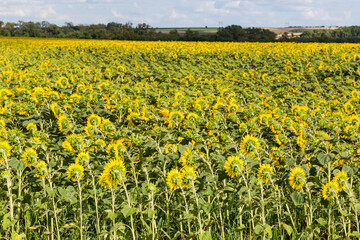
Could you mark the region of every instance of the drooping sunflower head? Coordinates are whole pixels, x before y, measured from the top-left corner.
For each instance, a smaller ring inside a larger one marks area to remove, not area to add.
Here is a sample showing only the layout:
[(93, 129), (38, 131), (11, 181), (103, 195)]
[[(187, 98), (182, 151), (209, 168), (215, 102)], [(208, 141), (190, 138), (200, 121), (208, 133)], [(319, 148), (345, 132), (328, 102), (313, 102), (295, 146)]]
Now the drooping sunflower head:
[(77, 163), (75, 163), (70, 165), (67, 171), (67, 177), (72, 181), (79, 181), (83, 178), (84, 174), (84, 167), (81, 165)]
[(90, 149), (90, 151), (97, 151), (104, 150), (106, 146), (106, 144), (104, 140), (102, 139), (97, 139), (94, 143), (94, 147), (93, 145)]
[(84, 167), (85, 167), (89, 164), (90, 160), (90, 157), (88, 152), (83, 152), (79, 153), (75, 161), (75, 163), (77, 163), (83, 166)]
[(250, 135), (246, 135), (242, 140), (240, 146), (241, 151), (243, 152), (245, 156), (251, 156), (255, 155), (256, 151), (260, 148), (260, 144), (258, 138)]
[(344, 171), (338, 171), (340, 172), (336, 173), (333, 179), (333, 181), (337, 183), (339, 188), (339, 191), (341, 191), (345, 189), (347, 185), (349, 179), (346, 172)]
[(257, 176), (259, 180), (265, 183), (266, 183), (270, 180), (271, 176), (274, 172), (274, 168), (269, 164), (261, 164), (259, 170), (258, 169), (258, 174)]
[(7, 141), (1, 141), (0, 144), (0, 163), (2, 163), (5, 159), (5, 157), (9, 158), (11, 153), (11, 147)]
[(284, 154), (280, 149), (281, 148), (275, 147), (274, 146), (271, 150), (270, 157), (273, 161), (275, 165), (279, 165), (281, 161), (282, 162), (283, 162)]
[(26, 127), (27, 130), (33, 134), (37, 131), (37, 127), (36, 124), (35, 124), (31, 122), (32, 123), (29, 123)]
[(58, 87), (64, 89), (68, 87), (69, 86), (69, 82), (67, 78), (65, 77), (61, 77), (57, 80), (56, 84)]
[(305, 184), (306, 182), (306, 178), (305, 173), (303, 169), (304, 168), (296, 167), (292, 169), (289, 175), (289, 183), (292, 188), (296, 190), (300, 190)]
[(88, 116), (87, 120), (87, 124), (92, 126), (99, 127), (101, 123), (101, 119), (100, 116), (99, 116), (95, 114), (90, 114), (92, 115)]
[(106, 180), (106, 174), (105, 176), (104, 171), (99, 177), (99, 183), (102, 187), (106, 189), (111, 187), (111, 186)]
[(96, 127), (92, 125), (88, 125), (84, 127), (84, 132), (85, 130), (86, 135), (92, 138), (95, 138), (96, 132)]
[(35, 167), (36, 171), (36, 175), (38, 178), (42, 178), (46, 177), (47, 173), (47, 164), (43, 161), (41, 161), (37, 163)]
[(73, 152), (77, 152), (82, 151), (82, 150), (85, 146), (83, 138), (81, 135), (73, 134), (68, 136), (67, 137), (65, 141), (64, 141), (62, 145), (65, 150), (68, 151)]
[(101, 125), (101, 129), (104, 134), (108, 135), (114, 133), (116, 131), (116, 127), (115, 126), (109, 119), (104, 119), (102, 124)]
[(181, 172), (180, 172), (176, 169), (172, 169), (167, 175), (166, 182), (168, 186), (171, 190), (175, 190), (179, 188), (182, 184), (183, 181)]
[(181, 173), (182, 175), (182, 186), (185, 188), (192, 186), (192, 185), (196, 179), (196, 175), (195, 168), (186, 166), (188, 167), (186, 167), (184, 168)]
[(225, 162), (225, 163), (224, 167), (227, 174), (232, 178), (236, 177), (243, 171), (244, 167), (244, 162), (240, 157), (236, 156), (229, 156)]
[(53, 102), (50, 106), (51, 109), (55, 117), (57, 118), (62, 114), (61, 107), (56, 103), (58, 102)]
[(188, 148), (186, 148), (186, 151), (182, 154), (180, 158), (181, 164), (185, 167), (187, 166), (192, 167), (196, 167), (196, 163), (198, 158), (196, 151), (193, 151)]
[(126, 171), (123, 161), (121, 159), (117, 158), (118, 159), (113, 159), (105, 165), (103, 172), (104, 176), (104, 180), (106, 183), (107, 184), (111, 186), (114, 186), (122, 181), (124, 181), (125, 177)]
[(65, 133), (69, 132), (72, 128), (73, 127), (71, 123), (71, 122), (68, 117), (64, 115), (60, 115), (58, 119), (58, 123), (59, 129), (60, 131)]
[(37, 162), (37, 158), (38, 158), (36, 150), (32, 149), (33, 148), (27, 148), (23, 153), (22, 152), (21, 159), (25, 165), (29, 167), (34, 166)]
[(337, 182), (333, 181), (330, 182), (328, 182), (325, 186), (324, 184), (322, 191), (322, 195), (325, 200), (329, 200), (334, 199), (337, 195), (339, 191), (339, 186)]
[(149, 183), (147, 187), (150, 192), (155, 192), (157, 189), (155, 184), (153, 183)]

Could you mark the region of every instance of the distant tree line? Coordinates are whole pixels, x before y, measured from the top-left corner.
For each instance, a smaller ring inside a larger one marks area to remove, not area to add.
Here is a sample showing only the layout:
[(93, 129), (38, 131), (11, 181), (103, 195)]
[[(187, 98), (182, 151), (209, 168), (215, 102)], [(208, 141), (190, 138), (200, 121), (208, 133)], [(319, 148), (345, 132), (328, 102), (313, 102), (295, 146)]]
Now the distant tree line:
[(360, 26), (352, 26), (348, 27), (342, 27), (335, 29), (316, 29), (306, 30), (297, 38), (295, 38), (287, 37), (291, 34), (283, 35), (284, 36), (278, 40), (282, 41), (286, 41), (307, 42), (336, 42), (340, 43), (344, 42), (351, 43), (360, 43)]
[(258, 28), (243, 28), (240, 26), (235, 25), (219, 28), (216, 33), (208, 33), (188, 30), (184, 33), (180, 33), (175, 29), (167, 33), (162, 33), (161, 31), (157, 31), (149, 25), (145, 23), (142, 23), (135, 26), (131, 23), (122, 24), (122, 23), (111, 22), (107, 24), (75, 25), (69, 22), (62, 26), (57, 26), (46, 21), (38, 22), (29, 21), (29, 22), (20, 21), (17, 23), (0, 21), (0, 36), (36, 37), (59, 38), (101, 39), (126, 40), (152, 40), (175, 41), (262, 41), (275, 41), (276, 34), (269, 30)]
[(131, 23), (120, 23), (112, 22), (105, 24), (78, 25), (68, 22), (61, 26), (44, 21), (40, 22), (28, 22), (20, 21), (16, 23), (0, 21), (0, 36), (36, 37), (55, 38), (103, 39), (124, 40), (182, 41), (227, 41), (240, 42), (249, 41), (264, 42), (285, 41), (308, 42), (360, 42), (360, 26), (343, 27), (333, 30), (322, 29), (306, 30), (302, 33), (300, 37), (291, 37), (291, 34), (286, 33), (280, 39), (276, 39), (277, 35), (273, 32), (269, 30), (260, 28), (243, 28), (237, 25), (232, 25), (218, 28), (218, 31), (214, 33), (209, 33), (202, 31), (193, 31), (189, 29), (184, 33), (180, 33), (175, 29), (166, 33), (157, 30), (146, 23), (142, 23), (135, 26)]

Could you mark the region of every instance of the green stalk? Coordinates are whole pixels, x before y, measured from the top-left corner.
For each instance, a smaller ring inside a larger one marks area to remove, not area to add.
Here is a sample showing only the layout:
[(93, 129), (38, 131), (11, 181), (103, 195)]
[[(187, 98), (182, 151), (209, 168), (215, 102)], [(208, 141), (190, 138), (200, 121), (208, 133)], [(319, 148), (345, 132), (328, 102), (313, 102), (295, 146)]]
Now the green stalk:
[(200, 208), (197, 193), (196, 195), (196, 190), (194, 184), (194, 182), (192, 182), (192, 187), (194, 195), (196, 202), (196, 203), (198, 210), (198, 219), (200, 230), (200, 234), (203, 233), (202, 221), (201, 219)]
[[(48, 232), (49, 230), (49, 221), (47, 208), (47, 204), (45, 205), (46, 217), (46, 226)], [(45, 178), (42, 178), (42, 180), (44, 191), (44, 197), (48, 196), (47, 195), (45, 182)], [(49, 239), (49, 236), (46, 237)], [(53, 235), (51, 235), (52, 237), (53, 239)]]
[[(99, 219), (98, 204), (97, 193), (95, 177), (93, 171), (90, 169), (90, 173), (92, 178), (92, 182), (94, 194), (95, 205), (96, 215), (97, 231), (98, 239), (100, 239), (99, 232), (100, 234), (100, 223)], [(90, 168), (90, 166), (88, 167)]]
[[(124, 180), (121, 175), (122, 174), (119, 174), (126, 196), (129, 207), (131, 207), (132, 206), (130, 198), (125, 184)], [(134, 227), (134, 222), (133, 217), (134, 216), (130, 215), (131, 227), (131, 229), (133, 240), (136, 240), (135, 230)]]
[[(184, 193), (183, 188), (180, 186), (183, 198), (184, 198), (185, 206), (186, 213), (189, 214), (189, 210), (185, 194)], [(191, 232), (190, 223), (189, 219), (187, 221), (188, 231), (189, 235)]]
[[(111, 187), (112, 204), (112, 213), (115, 214), (115, 195), (113, 187)], [(117, 236), (116, 235), (116, 230), (114, 230), (114, 240), (116, 240)], [(112, 222), (114, 228), (115, 225), (115, 218), (114, 216)]]
[(78, 182), (79, 194), (79, 201), (80, 207), (79, 211), (80, 215), (80, 240), (84, 239), (83, 238), (83, 223), (82, 208), (82, 196), (81, 187), (80, 180), (76, 181)]

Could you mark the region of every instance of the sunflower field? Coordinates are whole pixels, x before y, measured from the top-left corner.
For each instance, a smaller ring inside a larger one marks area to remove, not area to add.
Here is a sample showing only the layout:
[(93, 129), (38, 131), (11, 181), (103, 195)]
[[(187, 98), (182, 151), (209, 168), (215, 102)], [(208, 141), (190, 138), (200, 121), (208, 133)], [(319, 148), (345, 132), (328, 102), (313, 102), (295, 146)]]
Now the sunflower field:
[(0, 239), (282, 239), (360, 239), (359, 215), (360, 211), (360, 45), (353, 44), (287, 43), (224, 43), (113, 41), (18, 38), (0, 38)]

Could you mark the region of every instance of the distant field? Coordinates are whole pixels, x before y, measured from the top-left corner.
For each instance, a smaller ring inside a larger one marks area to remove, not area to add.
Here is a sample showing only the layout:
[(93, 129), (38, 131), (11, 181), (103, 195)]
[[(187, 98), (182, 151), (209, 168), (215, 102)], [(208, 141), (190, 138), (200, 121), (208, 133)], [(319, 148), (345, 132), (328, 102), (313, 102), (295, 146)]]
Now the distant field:
[(173, 30), (177, 30), (179, 34), (185, 34), (185, 32), (189, 29), (192, 31), (197, 32), (199, 32), (201, 34), (215, 34), (217, 32), (218, 28), (214, 27), (208, 28), (193, 28), (189, 27), (191, 28), (156, 28), (156, 32), (161, 32), (166, 34)]

